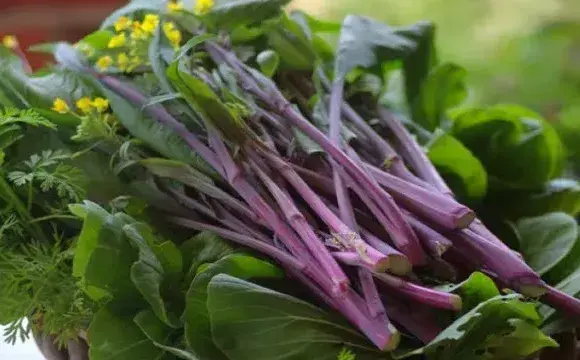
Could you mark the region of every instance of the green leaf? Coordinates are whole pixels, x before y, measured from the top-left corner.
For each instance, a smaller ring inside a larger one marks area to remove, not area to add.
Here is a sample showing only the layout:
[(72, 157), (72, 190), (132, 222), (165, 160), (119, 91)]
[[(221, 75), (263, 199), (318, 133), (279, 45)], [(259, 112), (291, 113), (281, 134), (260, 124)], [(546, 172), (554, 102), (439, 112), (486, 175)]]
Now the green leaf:
[(537, 327), (541, 319), (537, 313), (534, 304), (521, 301), (518, 294), (503, 296), (497, 296), (487, 300), (456, 320), (427, 345), (420, 349), (404, 355), (403, 358), (413, 355), (423, 354), (430, 360), (458, 359), (481, 360), (511, 360), (515, 358), (523, 358), (545, 347), (557, 347), (557, 343), (542, 333)]
[(433, 68), (423, 82), (418, 95), (411, 104), (413, 120), (426, 129), (432, 131), (439, 127), (445, 126), (447, 121), (446, 112), (451, 108), (458, 106), (464, 101), (467, 96), (467, 89), (464, 81), (467, 74), (464, 69), (454, 64), (446, 63)]
[(133, 0), (126, 5), (116, 10), (112, 13), (105, 19), (101, 25), (101, 29), (113, 26), (116, 20), (122, 16), (126, 16), (131, 17), (132, 14), (140, 11), (159, 12), (162, 8), (164, 2), (157, 0)]
[(578, 226), (574, 218), (564, 213), (551, 213), (538, 217), (521, 219), (517, 224), (518, 231), (520, 236), (520, 250), (526, 261), (538, 274), (542, 275), (558, 264), (572, 249), (578, 238)]
[(212, 25), (217, 28), (229, 30), (242, 26), (256, 24), (275, 17), (282, 13), (282, 8), (291, 1), (289, 0), (222, 0), (216, 2), (215, 6), (208, 13), (204, 15), (204, 19)]
[(335, 69), (335, 77), (344, 77), (352, 70), (359, 67), (366, 68), (374, 68), (389, 60), (401, 59), (410, 53), (415, 49), (415, 43), (404, 37), (397, 34), (394, 29), (376, 21), (362, 16), (348, 15), (344, 21), (341, 30), (339, 44), (339, 48), (336, 56)]
[(206, 33), (194, 36), (187, 41), (179, 50), (175, 57), (175, 61), (177, 61), (187, 54), (187, 52), (193, 49), (197, 46), (209, 40), (213, 40), (217, 37), (213, 34)]
[(437, 134), (428, 149), (428, 156), (441, 174), (459, 197), (476, 200), (481, 198), (486, 194), (487, 188), (487, 176), (486, 171), (480, 161), (460, 142), (452, 136), (441, 132), (438, 136)]
[(186, 73), (178, 69), (178, 62), (173, 62), (167, 70), (167, 75), (172, 83), (183, 95), (190, 106), (207, 121), (221, 131), (229, 140), (236, 141), (242, 141), (245, 139), (247, 130), (243, 120), (221, 101), (217, 94), (212, 90), (208, 84), (197, 77)]
[(275, 51), (271, 50), (265, 50), (260, 52), (256, 58), (257, 63), (259, 64), (261, 70), (266, 76), (271, 77), (276, 73), (280, 60), (279, 56)]
[(565, 257), (546, 273), (544, 277), (548, 283), (553, 284), (557, 284), (580, 269), (580, 229), (577, 229), (579, 236), (574, 243), (572, 248)]
[(135, 137), (143, 141), (153, 149), (168, 158), (186, 163), (203, 172), (213, 174), (213, 169), (182, 140), (173, 130), (166, 127), (154, 120), (145, 116), (142, 112), (127, 101), (112, 91), (103, 87), (103, 92), (110, 102), (112, 110), (117, 116), (122, 125)]
[(121, 307), (137, 308), (143, 301), (138, 291), (133, 285), (129, 276), (132, 264), (137, 260), (137, 252), (125, 238), (122, 230), (125, 225), (133, 223), (133, 219), (121, 213), (110, 214), (96, 204), (86, 200), (82, 205), (78, 205), (73, 208), (75, 213), (85, 215), (82, 229), (78, 241), (73, 262), (73, 275), (81, 278), (85, 291), (94, 301), (105, 300), (112, 300), (116, 306)]
[(174, 330), (168, 327), (158, 319), (154, 313), (150, 310), (143, 310), (135, 316), (134, 321), (148, 338), (152, 341), (155, 346), (179, 358), (189, 360), (200, 360), (188, 351), (169, 344), (172, 337), (174, 337)]
[(365, 337), (342, 320), (336, 318), (325, 311), (301, 300), (225, 274), (213, 277), (209, 285), (207, 304), (211, 321), (211, 331), (216, 345), (232, 360), (270, 360), (279, 359), (282, 353), (287, 360), (315, 359), (320, 360), (335, 360), (345, 343), (357, 350), (357, 360), (380, 359), (382, 354), (373, 347)]
[(186, 283), (191, 283), (198, 271), (201, 265), (215, 262), (224, 257), (233, 253), (232, 247), (220, 237), (210, 232), (204, 231), (183, 243), (180, 248), (181, 252), (183, 255), (185, 268), (190, 270), (187, 271)]
[(281, 68), (296, 70), (311, 70), (316, 61), (316, 53), (311, 41), (308, 37), (307, 33), (294, 21), (284, 14), (279, 22), (268, 28), (267, 33), (268, 46), (278, 54)]
[(435, 25), (430, 22), (422, 21), (415, 24), (397, 30), (398, 33), (417, 42), (417, 46), (414, 52), (412, 53), (403, 60), (403, 68), (405, 79), (405, 90), (408, 104), (412, 105), (420, 94), (424, 83), (432, 69), (436, 64), (437, 60), (436, 56), (435, 41)]
[(497, 105), (489, 108), (472, 108), (459, 111), (455, 114), (452, 134), (474, 153), (485, 167), (490, 179), (490, 184), (502, 188), (536, 189), (542, 187), (544, 183), (560, 175), (564, 162), (564, 150), (561, 142), (552, 126), (535, 113), (525, 108), (513, 105)]
[(244, 279), (255, 278), (281, 277), (284, 274), (276, 267), (267, 262), (246, 255), (232, 254), (210, 265), (197, 275), (194, 279), (186, 296), (186, 308), (182, 318), (185, 325), (185, 335), (189, 346), (195, 353), (198, 357), (211, 359), (213, 360), (228, 359), (216, 346), (212, 339), (212, 330), (207, 306), (208, 292), (208, 285), (213, 277), (218, 274), (223, 273), (233, 275)]
[(91, 360), (160, 360), (164, 351), (156, 347), (133, 321), (132, 316), (122, 316), (118, 315), (106, 307), (99, 310), (94, 316), (88, 330), (88, 336), (90, 340), (89, 356)]
[(98, 30), (92, 33), (91, 33), (83, 38), (78, 42), (76, 46), (81, 49), (87, 51), (100, 51), (108, 49), (108, 44), (110, 40), (115, 34), (115, 33), (109, 30)]
[(474, 308), (481, 303), (496, 296), (500, 295), (500, 293), (492, 279), (480, 272), (474, 272), (464, 281), (458, 284), (448, 285), (438, 287), (438, 289), (442, 291), (458, 293), (461, 297), (463, 302), (462, 312), (467, 312)]
[[(164, 296), (164, 285), (168, 287), (167, 278), (167, 272), (180, 271), (182, 267), (172, 268), (171, 263), (174, 262), (181, 263), (181, 253), (175, 248), (176, 252), (164, 252), (158, 251), (158, 255), (153, 251), (153, 247), (159, 247), (159, 241), (155, 239), (150, 228), (144, 224), (131, 224), (123, 227), (123, 231), (131, 242), (139, 251), (139, 257), (137, 261), (132, 264), (130, 272), (131, 279), (134, 285), (151, 307), (157, 317), (166, 324), (172, 327), (176, 328), (180, 327), (180, 322), (177, 315), (170, 309)], [(170, 268), (164, 267), (157, 255), (170, 256), (165, 262)], [(178, 257), (180, 258), (174, 259), (170, 257)]]

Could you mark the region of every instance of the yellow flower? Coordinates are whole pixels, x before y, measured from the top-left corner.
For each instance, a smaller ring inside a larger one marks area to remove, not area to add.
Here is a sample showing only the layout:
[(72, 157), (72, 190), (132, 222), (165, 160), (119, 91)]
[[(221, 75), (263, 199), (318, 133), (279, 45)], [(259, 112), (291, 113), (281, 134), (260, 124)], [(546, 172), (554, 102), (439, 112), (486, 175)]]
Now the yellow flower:
[(90, 113), (92, 109), (92, 102), (90, 98), (88, 97), (84, 97), (76, 101), (76, 107), (82, 112), (86, 114)]
[(69, 111), (69, 107), (67, 103), (61, 98), (56, 98), (53, 103), (53, 105), (52, 110), (59, 113), (64, 114), (68, 112)]
[(108, 109), (109, 105), (109, 101), (106, 99), (99, 97), (98, 97), (93, 100), (92, 105), (98, 112), (102, 113), (106, 111)]
[(18, 41), (16, 37), (11, 35), (5, 35), (2, 40), (3, 44), (6, 48), (13, 49), (19, 46)]
[(159, 16), (155, 14), (147, 14), (145, 16), (141, 26), (141, 28), (144, 32), (152, 35), (159, 23)]
[(142, 28), (142, 24), (138, 21), (134, 21), (131, 26), (132, 30), (130, 35), (132, 39), (137, 40), (144, 39), (146, 38), (146, 34), (143, 30)]
[(178, 11), (183, 10), (183, 3), (180, 1), (169, 1), (167, 5), (167, 10), (170, 12), (174, 12)]
[(130, 64), (130, 60), (126, 53), (120, 53), (117, 57), (117, 66), (120, 70), (125, 72), (129, 70)]
[(121, 16), (114, 24), (114, 27), (117, 32), (119, 32), (128, 29), (131, 25), (132, 24), (131, 19), (125, 16)]
[(96, 63), (96, 65), (99, 69), (99, 70), (103, 71), (109, 68), (113, 63), (113, 60), (110, 55), (109, 57), (107, 54), (107, 56), (103, 56), (98, 59)]
[(165, 34), (167, 38), (173, 46), (174, 47), (179, 47), (182, 38), (182, 34), (179, 30), (175, 28), (175, 24), (171, 22), (168, 22), (164, 23), (163, 28)]
[(194, 13), (197, 15), (203, 15), (209, 12), (213, 7), (215, 3), (214, 0), (197, 0), (194, 9)]
[(126, 43), (126, 38), (125, 33), (121, 33), (117, 35), (112, 37), (109, 41), (108, 44), (108, 48), (116, 48), (124, 46)]
[(131, 60), (131, 67), (134, 68), (135, 68), (142, 64), (143, 61), (142, 60), (139, 56), (133, 56)]

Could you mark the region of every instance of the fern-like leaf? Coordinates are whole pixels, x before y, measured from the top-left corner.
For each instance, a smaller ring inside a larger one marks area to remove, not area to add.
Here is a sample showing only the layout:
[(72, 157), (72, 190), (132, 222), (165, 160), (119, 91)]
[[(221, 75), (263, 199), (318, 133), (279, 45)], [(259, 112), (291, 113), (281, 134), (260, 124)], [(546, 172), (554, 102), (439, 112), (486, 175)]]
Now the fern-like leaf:
[(338, 355), (337, 360), (356, 360), (356, 355), (350, 349), (346, 348), (342, 348), (339, 354)]
[(11, 124), (26, 124), (32, 126), (41, 127), (45, 127), (53, 129), (56, 129), (56, 125), (52, 122), (44, 117), (34, 110), (30, 109), (22, 110), (14, 108), (5, 108), (4, 111), (0, 110), (0, 126)]

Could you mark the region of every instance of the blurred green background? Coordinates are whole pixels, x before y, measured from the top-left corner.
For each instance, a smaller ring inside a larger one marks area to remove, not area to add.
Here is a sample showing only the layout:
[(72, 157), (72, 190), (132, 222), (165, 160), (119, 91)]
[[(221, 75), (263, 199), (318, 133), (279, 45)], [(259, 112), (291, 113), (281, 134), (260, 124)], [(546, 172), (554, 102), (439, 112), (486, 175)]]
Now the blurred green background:
[(404, 25), (423, 19), (433, 21), (437, 27), (437, 43), (441, 61), (454, 62), (466, 68), (469, 74), (468, 83), (473, 88), (471, 100), (482, 104), (503, 103), (510, 102), (525, 105), (539, 112), (557, 127), (567, 143), (571, 158), (580, 164), (580, 0), (367, 0), (363, 1), (347, 0), (295, 0), (292, 6), (301, 8), (327, 19), (339, 20), (349, 13), (355, 13), (371, 16), (393, 25)]

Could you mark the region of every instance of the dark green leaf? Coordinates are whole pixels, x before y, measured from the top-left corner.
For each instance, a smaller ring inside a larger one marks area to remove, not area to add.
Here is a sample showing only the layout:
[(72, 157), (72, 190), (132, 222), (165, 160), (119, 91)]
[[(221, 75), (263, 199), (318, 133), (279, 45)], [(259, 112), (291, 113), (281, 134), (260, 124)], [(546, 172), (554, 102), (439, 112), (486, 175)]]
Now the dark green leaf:
[(411, 104), (413, 120), (426, 129), (433, 132), (436, 128), (445, 126), (447, 121), (446, 114), (447, 110), (461, 104), (467, 96), (467, 89), (464, 81), (467, 74), (464, 69), (454, 64), (446, 63), (433, 68), (423, 82), (418, 95)]
[(481, 161), (489, 175), (490, 183), (499, 187), (531, 189), (536, 189), (542, 187), (544, 183), (558, 176), (563, 168), (564, 156), (563, 146), (554, 129), (537, 114), (525, 108), (513, 105), (498, 105), (488, 108), (473, 108), (460, 111), (454, 115), (453, 135), (459, 139)]
[(402, 36), (398, 35), (393, 29), (383, 24), (369, 18), (359, 16), (349, 15), (344, 21), (341, 30), (338, 52), (336, 56), (335, 71), (335, 76), (340, 77), (344, 77), (352, 70), (359, 67), (366, 68), (371, 68), (379, 66), (386, 61), (403, 58), (415, 49), (415, 43)]
[(579, 236), (576, 240), (572, 248), (564, 258), (556, 265), (544, 276), (548, 283), (553, 284), (559, 283), (569, 276), (580, 269), (580, 229), (577, 229)]
[[(173, 244), (174, 251), (162, 248), (160, 243), (154, 236), (151, 229), (144, 224), (131, 224), (123, 227), (123, 231), (135, 248), (137, 248), (139, 253), (137, 261), (132, 264), (130, 272), (131, 279), (134, 285), (149, 304), (157, 317), (166, 324), (177, 329), (180, 325), (178, 317), (168, 305), (163, 292), (163, 285), (167, 284), (169, 273), (179, 273), (181, 270), (181, 254)], [(158, 258), (164, 258), (165, 267)], [(157, 254), (152, 248), (158, 249)], [(163, 243), (167, 245), (172, 243)]]
[(271, 50), (265, 50), (260, 52), (256, 58), (256, 60), (259, 65), (261, 70), (266, 76), (271, 77), (276, 73), (279, 63), (280, 59), (278, 55), (275, 51)]
[(134, 321), (148, 338), (152, 341), (155, 346), (179, 358), (187, 360), (200, 360), (188, 351), (172, 345), (170, 341), (173, 336), (174, 329), (168, 327), (158, 319), (154, 313), (150, 310), (144, 310), (135, 316)]
[(430, 360), (462, 359), (477, 360), (510, 360), (523, 358), (545, 347), (556, 347), (557, 343), (542, 333), (537, 327), (541, 319), (537, 313), (534, 304), (522, 302), (518, 294), (503, 296), (496, 296), (482, 303), (458, 319), (424, 347), (405, 356), (424, 354)]
[(105, 307), (98, 311), (94, 316), (88, 330), (88, 336), (90, 340), (89, 356), (91, 360), (161, 360), (164, 350), (157, 348), (133, 321), (132, 316), (122, 316), (118, 315), (111, 310)]
[(578, 238), (578, 226), (574, 218), (564, 213), (551, 213), (538, 217), (521, 219), (517, 224), (518, 230), (520, 237), (520, 250), (526, 261), (536, 272), (542, 275), (558, 264), (572, 249)]
[(280, 293), (228, 275), (223, 274), (214, 277), (209, 284), (207, 304), (211, 321), (211, 331), (216, 345), (232, 360), (270, 360), (279, 359), (281, 355), (288, 360), (314, 359), (321, 360), (335, 360), (345, 343), (356, 349), (356, 360), (374, 360), (384, 358), (382, 354), (373, 347), (364, 336), (343, 321), (308, 303), (288, 295)]
[(132, 135), (138, 138), (163, 155), (169, 158), (186, 163), (205, 173), (213, 173), (212, 169), (203, 159), (190, 149), (183, 139), (178, 136), (174, 131), (145, 116), (140, 110), (136, 108), (126, 100), (108, 89), (103, 88), (103, 92), (110, 101), (111, 107), (121, 123)]
[(221, 29), (234, 29), (241, 26), (256, 24), (275, 17), (282, 13), (282, 8), (291, 1), (289, 0), (223, 0), (217, 2), (215, 6), (203, 17), (212, 25)]
[(273, 26), (267, 30), (268, 46), (278, 54), (280, 61), (280, 67), (295, 70), (311, 70), (316, 60), (316, 53), (307, 35), (301, 27), (295, 22), (286, 16), (282, 16), (281, 20)]
[(231, 246), (221, 238), (213, 233), (209, 232), (202, 232), (180, 245), (180, 249), (184, 259), (184, 265), (185, 269), (189, 269), (187, 273), (186, 283), (190, 283), (196, 275), (200, 266), (207, 263), (213, 263), (226, 256), (231, 254), (233, 250)]
[(487, 174), (481, 162), (460, 142), (452, 136), (448, 134), (440, 133), (430, 145), (428, 151), (428, 156), (435, 166), (451, 187), (460, 197), (470, 199), (480, 199), (486, 194), (487, 188)]
[(186, 297), (186, 308), (182, 318), (185, 326), (185, 334), (188, 344), (193, 350), (198, 357), (211, 359), (214, 360), (227, 359), (221, 351), (217, 348), (212, 339), (212, 326), (207, 306), (208, 290), (208, 285), (214, 276), (221, 273), (230, 274), (244, 279), (255, 278), (282, 277), (283, 273), (276, 267), (267, 262), (245, 255), (240, 255), (232, 254), (210, 265), (197, 275), (193, 281)]

